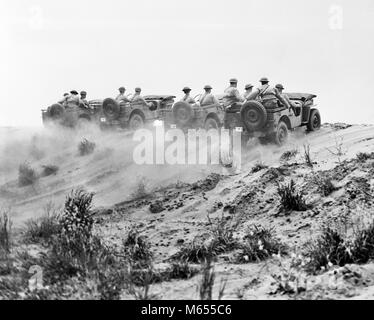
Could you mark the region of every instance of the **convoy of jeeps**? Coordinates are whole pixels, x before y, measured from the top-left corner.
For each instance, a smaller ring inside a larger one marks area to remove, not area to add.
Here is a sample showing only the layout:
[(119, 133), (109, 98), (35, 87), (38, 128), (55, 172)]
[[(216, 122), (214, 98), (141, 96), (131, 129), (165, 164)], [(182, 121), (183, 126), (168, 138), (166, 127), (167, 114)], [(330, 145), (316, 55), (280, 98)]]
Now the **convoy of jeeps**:
[(43, 124), (55, 123), (70, 127), (78, 127), (83, 124), (92, 123), (98, 124), (102, 129), (119, 128), (133, 130), (141, 128), (156, 121), (161, 122), (167, 127), (186, 129), (196, 128), (217, 129), (223, 128), (241, 131), (244, 139), (255, 137), (262, 143), (272, 142), (278, 145), (282, 145), (288, 140), (289, 132), (298, 127), (305, 127), (309, 131), (315, 131), (321, 128), (321, 116), (314, 102), (316, 95), (304, 93), (285, 93), (293, 104), (291, 109), (280, 103), (269, 106), (260, 99), (250, 100), (243, 103), (235, 103), (234, 109), (230, 106), (224, 107), (222, 94), (216, 96), (219, 103), (202, 107), (199, 103), (199, 97), (195, 97), (196, 103), (192, 104), (182, 101), (176, 102), (174, 95), (154, 95), (144, 96), (144, 101), (128, 102), (119, 102), (111, 98), (89, 101), (87, 105), (81, 105), (74, 107), (67, 107), (60, 104), (55, 104), (42, 111)]

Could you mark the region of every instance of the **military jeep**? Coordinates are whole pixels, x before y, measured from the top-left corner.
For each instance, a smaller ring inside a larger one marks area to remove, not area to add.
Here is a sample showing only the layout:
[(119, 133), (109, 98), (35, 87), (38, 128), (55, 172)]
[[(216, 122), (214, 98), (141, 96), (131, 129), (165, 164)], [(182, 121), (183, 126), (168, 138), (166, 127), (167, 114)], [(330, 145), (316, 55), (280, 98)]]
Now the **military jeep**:
[(259, 138), (261, 143), (274, 142), (278, 145), (282, 145), (288, 140), (289, 131), (299, 127), (305, 126), (308, 131), (315, 131), (321, 128), (321, 117), (319, 112), (314, 104), (314, 99), (317, 95), (300, 93), (286, 93), (294, 106), (290, 109), (279, 103), (270, 103), (253, 100), (226, 109), (224, 124), (226, 129), (230, 129), (243, 131), (244, 140), (251, 137)]
[(59, 103), (54, 104), (47, 108), (42, 110), (42, 120), (44, 125), (55, 124), (73, 128), (76, 127), (82, 126), (88, 123), (93, 123), (97, 124), (101, 108), (101, 100), (92, 100), (88, 102), (89, 106), (82, 104), (78, 106), (74, 105), (69, 105), (65, 106)]
[(169, 95), (149, 95), (143, 97), (147, 104), (141, 101), (129, 102), (119, 102), (114, 99), (110, 98), (105, 99), (102, 104), (102, 112), (100, 120), (101, 126), (103, 129), (116, 127), (134, 130), (144, 127), (145, 124), (158, 119), (160, 110), (170, 109), (174, 102), (175, 96)]
[(159, 114), (159, 120), (163, 120), (166, 125), (183, 129), (191, 129), (204, 128), (208, 130), (212, 128), (217, 129), (222, 128), (224, 121), (224, 109), (222, 105), (222, 101), (223, 95), (215, 95), (219, 102), (220, 103), (204, 106), (200, 106), (199, 102), (200, 94), (194, 98), (197, 103), (191, 105), (191, 104), (181, 101), (175, 103), (172, 108), (161, 110)]

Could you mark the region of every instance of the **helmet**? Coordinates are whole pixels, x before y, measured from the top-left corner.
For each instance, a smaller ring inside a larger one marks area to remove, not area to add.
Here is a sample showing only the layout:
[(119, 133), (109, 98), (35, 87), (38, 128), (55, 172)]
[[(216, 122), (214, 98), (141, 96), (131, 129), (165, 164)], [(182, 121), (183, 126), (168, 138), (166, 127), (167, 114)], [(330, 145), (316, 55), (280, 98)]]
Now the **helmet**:
[(232, 78), (232, 80), (231, 78), (229, 82), (232, 83), (238, 83), (238, 80), (236, 78)]
[(121, 91), (125, 91), (126, 90), (125, 87), (121, 86), (123, 87), (121, 87), (117, 90)]
[(203, 88), (206, 90), (212, 89), (213, 88), (209, 85), (207, 85)]
[(191, 88), (187, 87), (184, 87), (182, 91), (184, 92), (187, 91), (191, 91)]
[(269, 82), (268, 78), (266, 77), (264, 77), (260, 79), (260, 82)]
[(86, 91), (82, 91), (81, 90), (80, 95), (87, 95), (87, 92)]
[(278, 84), (274, 87), (281, 90), (285, 89), (284, 88), (282, 84)]
[(245, 90), (252, 88), (253, 88), (253, 85), (252, 84), (248, 84), (245, 86)]
[(135, 92), (141, 92), (141, 88), (140, 87), (136, 87), (138, 88), (135, 88)]
[(69, 92), (74, 95), (78, 95), (78, 92), (76, 90), (73, 90)]

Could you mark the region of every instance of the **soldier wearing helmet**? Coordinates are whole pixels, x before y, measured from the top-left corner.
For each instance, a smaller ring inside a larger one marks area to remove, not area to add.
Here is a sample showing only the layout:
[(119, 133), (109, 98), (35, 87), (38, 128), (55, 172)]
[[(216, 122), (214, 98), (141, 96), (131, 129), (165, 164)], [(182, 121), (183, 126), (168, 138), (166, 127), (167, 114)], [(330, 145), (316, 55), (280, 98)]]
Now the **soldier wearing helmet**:
[(238, 102), (242, 102), (245, 100), (241, 96), (237, 88), (238, 80), (234, 78), (232, 79), (230, 79), (230, 85), (224, 92), (224, 107), (226, 107)]
[(181, 100), (181, 101), (186, 102), (190, 104), (194, 104), (197, 102), (190, 96), (191, 90), (192, 89), (188, 87), (184, 87), (182, 91), (183, 91), (185, 95)]
[(219, 102), (217, 98), (211, 93), (212, 89), (213, 88), (209, 85), (206, 85), (204, 88), (205, 92), (201, 95), (200, 100), (200, 105), (201, 107), (210, 105), (219, 104)]
[(245, 87), (245, 91), (243, 95), (244, 99), (247, 101), (251, 94), (253, 90), (253, 85), (251, 84), (247, 84)]
[(118, 89), (119, 90), (119, 94), (116, 98), (115, 100), (120, 103), (120, 102), (124, 101), (122, 102), (130, 102), (130, 101), (125, 95), (125, 90), (126, 92), (125, 86), (124, 88), (123, 86)]
[(277, 84), (275, 87), (283, 98), (288, 103), (290, 107), (294, 108), (295, 106), (294, 104), (290, 99), (287, 94), (283, 93), (284, 87), (282, 84)]
[(85, 91), (81, 91), (80, 94), (80, 104), (81, 104), (86, 107), (88, 108), (89, 106), (89, 104), (86, 98), (87, 98), (87, 92)]
[(270, 107), (275, 108), (278, 106), (278, 101), (282, 104), (288, 108), (290, 108), (291, 107), (288, 102), (284, 99), (277, 89), (270, 86), (268, 78), (265, 77), (260, 79), (261, 86), (254, 91), (248, 98), (248, 100), (253, 100), (257, 99), (265, 105)]
[(147, 106), (150, 107), (152, 107), (152, 104), (147, 103), (144, 98), (141, 94), (141, 90), (142, 91), (140, 87), (136, 87), (138, 88), (135, 88), (135, 92), (131, 99), (130, 99), (132, 103), (142, 103)]

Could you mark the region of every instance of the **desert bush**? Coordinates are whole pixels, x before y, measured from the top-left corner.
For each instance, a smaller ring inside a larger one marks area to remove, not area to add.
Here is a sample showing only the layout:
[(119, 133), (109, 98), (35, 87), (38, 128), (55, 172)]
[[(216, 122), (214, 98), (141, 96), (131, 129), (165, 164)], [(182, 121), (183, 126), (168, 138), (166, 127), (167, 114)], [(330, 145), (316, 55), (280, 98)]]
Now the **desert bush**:
[(308, 262), (305, 268), (310, 272), (314, 273), (322, 269), (325, 269), (329, 264), (333, 265), (344, 266), (345, 264), (353, 262), (353, 260), (343, 237), (335, 230), (329, 227), (325, 227), (327, 228), (323, 228), (322, 233), (319, 238), (315, 241), (307, 245), (306, 250), (306, 255), (308, 258)]
[(252, 173), (255, 173), (268, 168), (268, 166), (267, 166), (262, 162), (257, 162), (251, 170)]
[(54, 165), (46, 165), (41, 167), (43, 168), (42, 176), (45, 177), (57, 174), (57, 173), (59, 169), (59, 167)]
[(0, 253), (7, 255), (11, 252), (11, 238), (12, 222), (9, 216), (8, 212), (3, 212), (0, 216)]
[(369, 153), (371, 154), (367, 153), (359, 152), (356, 156), (357, 160), (360, 162), (364, 162), (370, 159), (373, 159), (374, 157), (374, 153)]
[(285, 152), (281, 155), (280, 160), (281, 162), (285, 162), (289, 161), (293, 158), (298, 154), (298, 150), (296, 149), (292, 149), (294, 150), (289, 150)]
[(131, 195), (131, 199), (136, 200), (144, 198), (148, 196), (149, 194), (147, 186), (147, 182), (146, 178), (142, 177), (140, 178), (139, 178), (134, 188), (134, 190)]
[(333, 183), (331, 178), (327, 177), (322, 177), (316, 174), (317, 175), (314, 175), (312, 180), (313, 182), (317, 187), (319, 192), (324, 196), (328, 196), (333, 192), (337, 190), (337, 188)]
[(42, 241), (49, 242), (54, 235), (58, 235), (61, 231), (62, 227), (60, 223), (60, 213), (56, 210), (54, 208), (52, 204), (47, 204), (44, 215), (42, 217), (35, 219), (30, 219), (26, 224), (23, 234), (25, 241), (31, 243), (38, 243)]
[(36, 182), (39, 178), (36, 172), (28, 163), (24, 163), (19, 166), (19, 170), (18, 181), (20, 187), (32, 185)]
[(243, 239), (244, 243), (240, 247), (240, 253), (236, 257), (236, 262), (239, 263), (257, 262), (265, 260), (275, 254), (286, 254), (287, 250), (285, 246), (279, 240), (275, 238), (273, 229), (269, 229), (255, 225), (248, 229), (247, 233)]
[(153, 256), (151, 251), (150, 246), (145, 237), (140, 235), (139, 231), (135, 229), (132, 229), (123, 243), (123, 248), (125, 256), (129, 261), (133, 268), (148, 268), (152, 262)]
[(96, 145), (94, 142), (90, 142), (89, 140), (85, 139), (84, 139), (79, 143), (78, 148), (80, 156), (85, 156), (93, 153), (95, 149)]
[(277, 190), (280, 197), (282, 207), (286, 210), (305, 211), (307, 208), (304, 198), (302, 194), (296, 190), (296, 185), (294, 181), (295, 180), (291, 180), (289, 184), (283, 185), (279, 185)]
[(164, 281), (174, 280), (179, 279), (186, 280), (191, 278), (197, 274), (198, 272), (199, 274), (199, 269), (196, 268), (191, 266), (186, 262), (176, 262), (171, 265), (167, 270), (162, 273), (162, 277)]
[(374, 221), (367, 227), (357, 231), (355, 235), (353, 243), (352, 243), (350, 251), (351, 251), (355, 263), (367, 263), (369, 260), (374, 259)]
[(64, 211), (60, 221), (64, 232), (73, 239), (75, 235), (84, 236), (90, 238), (94, 221), (91, 212), (92, 207), (93, 193), (89, 193), (82, 189), (78, 189), (72, 191), (67, 197), (65, 203)]

